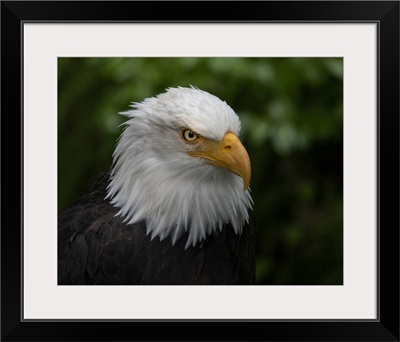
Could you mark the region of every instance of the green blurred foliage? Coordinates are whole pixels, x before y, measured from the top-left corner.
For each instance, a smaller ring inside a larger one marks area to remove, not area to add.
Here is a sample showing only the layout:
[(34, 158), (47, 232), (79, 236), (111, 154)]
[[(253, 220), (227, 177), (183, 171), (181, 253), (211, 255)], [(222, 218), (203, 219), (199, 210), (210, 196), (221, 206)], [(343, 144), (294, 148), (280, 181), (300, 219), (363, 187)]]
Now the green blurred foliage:
[(252, 164), (252, 176), (251, 185), (257, 224), (257, 283), (271, 285), (335, 285), (343, 282), (343, 58), (58, 58), (58, 208), (61, 213), (96, 175), (110, 167), (115, 143), (121, 132), (120, 125), (125, 119), (116, 113), (128, 110), (129, 104), (165, 91), (169, 87), (194, 85), (217, 96), (228, 103), (240, 117), (242, 122), (242, 139), (249, 153)]

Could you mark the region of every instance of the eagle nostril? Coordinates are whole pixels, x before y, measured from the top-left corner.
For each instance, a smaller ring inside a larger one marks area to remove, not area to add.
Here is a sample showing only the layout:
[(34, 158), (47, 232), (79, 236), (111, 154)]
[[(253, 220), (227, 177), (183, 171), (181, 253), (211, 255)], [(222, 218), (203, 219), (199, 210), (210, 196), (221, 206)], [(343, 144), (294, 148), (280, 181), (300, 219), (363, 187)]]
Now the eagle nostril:
[(224, 150), (227, 151), (231, 149), (231, 147), (232, 146), (228, 145), (224, 147)]

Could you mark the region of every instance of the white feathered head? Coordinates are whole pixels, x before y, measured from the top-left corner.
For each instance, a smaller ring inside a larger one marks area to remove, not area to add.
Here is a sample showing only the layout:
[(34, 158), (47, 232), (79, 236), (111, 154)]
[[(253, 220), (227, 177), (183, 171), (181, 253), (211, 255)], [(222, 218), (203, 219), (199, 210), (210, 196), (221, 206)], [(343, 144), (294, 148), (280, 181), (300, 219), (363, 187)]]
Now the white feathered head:
[(253, 205), (248, 186), (251, 174), (249, 157), (239, 138), (241, 124), (239, 118), (227, 103), (198, 88), (169, 88), (165, 93), (131, 105), (134, 109), (121, 113), (129, 118), (124, 124), (125, 128), (118, 142), (113, 156), (114, 160), (107, 198), (111, 198), (111, 203), (120, 209), (118, 213), (129, 223), (145, 221), (148, 233), (153, 238), (157, 236), (161, 239), (171, 236), (172, 245), (187, 231), (189, 232), (186, 247), (194, 245), (216, 230), (221, 230), (225, 224), (231, 224), (237, 235), (241, 233), (244, 225), (249, 219), (248, 210)]

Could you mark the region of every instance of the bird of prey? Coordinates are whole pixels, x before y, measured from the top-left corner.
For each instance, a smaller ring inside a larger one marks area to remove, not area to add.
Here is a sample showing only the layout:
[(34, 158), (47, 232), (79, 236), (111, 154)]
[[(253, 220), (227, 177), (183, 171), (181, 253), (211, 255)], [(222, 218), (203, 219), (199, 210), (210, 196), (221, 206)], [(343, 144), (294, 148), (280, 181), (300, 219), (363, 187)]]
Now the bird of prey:
[(226, 102), (207, 92), (191, 86), (185, 87), (169, 88), (163, 93), (131, 105), (131, 110), (121, 113), (127, 117), (122, 134), (117, 142), (111, 167), (83, 191), (79, 199), (58, 217), (58, 285), (221, 285), (255, 284), (255, 226), (252, 208), (253, 203), (249, 187), (251, 172), (249, 156), (239, 138), (241, 123), (238, 116)]

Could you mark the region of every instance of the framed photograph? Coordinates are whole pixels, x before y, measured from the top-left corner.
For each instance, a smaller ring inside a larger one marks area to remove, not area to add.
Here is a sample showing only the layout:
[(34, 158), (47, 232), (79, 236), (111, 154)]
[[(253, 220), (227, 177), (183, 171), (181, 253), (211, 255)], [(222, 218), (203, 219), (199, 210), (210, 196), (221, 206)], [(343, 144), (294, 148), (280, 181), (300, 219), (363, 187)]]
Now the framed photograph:
[[(52, 2), (2, 1), (2, 127), (1, 338), (5, 341), (92, 340), (101, 341), (160, 340), (399, 341), (399, 2), (391, 1), (134, 2)], [(100, 189), (98, 180), (82, 195), (81, 191), (106, 170), (107, 179)], [(125, 154), (147, 159), (124, 166)], [(129, 171), (140, 181), (125, 184)], [(158, 191), (140, 193), (147, 183)], [(83, 229), (79, 222), (93, 216), (93, 220)], [(125, 188), (140, 194), (135, 200)], [(107, 210), (101, 219), (93, 214)], [(237, 184), (242, 191), (229, 190)], [(229, 200), (238, 195), (242, 202)], [(109, 240), (99, 248), (100, 239)]]

